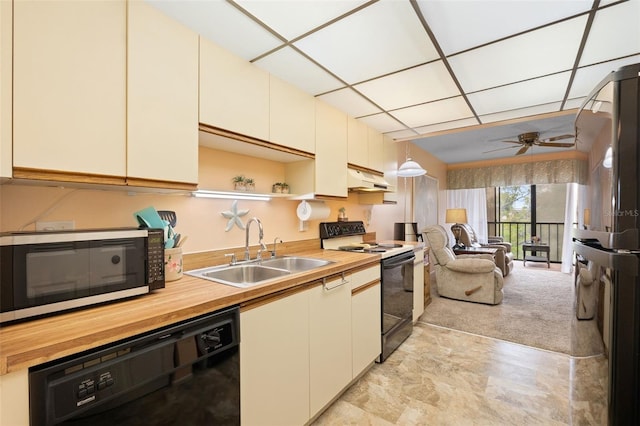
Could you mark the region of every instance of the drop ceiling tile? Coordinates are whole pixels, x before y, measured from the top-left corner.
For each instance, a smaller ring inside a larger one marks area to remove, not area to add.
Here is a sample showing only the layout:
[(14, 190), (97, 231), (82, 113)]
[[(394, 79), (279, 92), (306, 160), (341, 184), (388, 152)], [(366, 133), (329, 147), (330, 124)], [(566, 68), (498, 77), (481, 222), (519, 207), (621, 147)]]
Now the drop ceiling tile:
[(607, 62), (585, 67), (578, 69), (574, 78), (570, 92), (569, 97), (585, 96), (589, 94), (596, 86), (602, 80), (610, 73), (625, 65), (634, 64), (640, 62), (640, 55), (637, 55), (623, 59)]
[(321, 1), (295, 1), (269, 0), (265, 1), (245, 0), (235, 0), (239, 5), (289, 41), (307, 32), (358, 7), (366, 1), (359, 0)]
[(458, 89), (442, 61), (423, 65), (353, 86), (355, 88), (384, 109), (389, 110), (461, 95)]
[(386, 136), (390, 137), (393, 141), (402, 139), (413, 138), (417, 136), (417, 134), (414, 130), (410, 129), (406, 129), (402, 130), (385, 133), (385, 137)]
[(521, 108), (532, 105), (537, 105), (560, 101), (563, 99), (570, 76), (570, 72), (565, 72), (509, 85), (474, 93), (468, 95), (468, 98), (475, 111), (478, 115), (482, 115)]
[(473, 118), (467, 118), (465, 119), (457, 120), (425, 126), (417, 127), (413, 129), (421, 135), (425, 135), (431, 133), (473, 126), (478, 125), (477, 119)]
[(586, 99), (586, 97), (578, 97), (580, 98), (576, 98), (568, 99), (565, 104), (563, 110), (567, 110), (580, 108), (582, 104)]
[(576, 57), (586, 21), (586, 17), (582, 16), (574, 19), (547, 27), (458, 55), (449, 58), (450, 64), (464, 91), (471, 92), (571, 69)]
[(345, 112), (352, 117), (359, 117), (383, 112), (380, 109), (356, 92), (349, 88), (345, 88), (319, 96), (318, 98), (339, 109)]
[(635, 0), (615, 5), (598, 11), (593, 22), (579, 65), (589, 65), (597, 62), (614, 59), (628, 55), (640, 53), (640, 1)]
[(381, 0), (293, 44), (342, 79), (352, 84), (438, 58), (437, 53), (409, 2), (401, 2), (390, 0)]
[(391, 114), (406, 125), (413, 128), (472, 117), (472, 113), (462, 96), (438, 101), (393, 111)]
[[(444, 1), (418, 0), (419, 7), (429, 26), (435, 35), (442, 49), (447, 55), (481, 45), (515, 34), (587, 11), (591, 8), (592, 0), (560, 1), (554, 2), (552, 8), (548, 2), (536, 0), (532, 1)], [(465, 29), (460, 32), (453, 29)]]
[(358, 120), (364, 122), (364, 123), (382, 133), (384, 133), (406, 129), (404, 125), (396, 120), (396, 119), (385, 113), (381, 113), (379, 114), (371, 115), (359, 118)]
[(290, 83), (296, 86), (302, 90), (313, 95), (327, 92), (344, 86), (344, 84), (290, 47), (285, 47), (253, 63), (281, 79)]
[(560, 111), (561, 102), (553, 102), (545, 104), (498, 112), (491, 114), (481, 115), (480, 118), (483, 124), (522, 118), (523, 117), (532, 117), (541, 114), (556, 112)]
[(146, 0), (165, 13), (225, 49), (246, 60), (250, 60), (283, 44), (280, 40), (232, 6), (226, 2), (218, 1), (183, 0)]

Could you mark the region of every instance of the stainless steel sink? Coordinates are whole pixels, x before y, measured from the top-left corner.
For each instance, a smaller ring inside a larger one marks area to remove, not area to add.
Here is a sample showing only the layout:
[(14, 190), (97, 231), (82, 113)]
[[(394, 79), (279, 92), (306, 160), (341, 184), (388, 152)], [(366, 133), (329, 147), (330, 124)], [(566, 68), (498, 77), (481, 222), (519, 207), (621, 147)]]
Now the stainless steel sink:
[(263, 266), (256, 264), (240, 265), (205, 268), (186, 272), (187, 274), (217, 282), (243, 288), (255, 285), (290, 274), (291, 272), (287, 270)]
[(298, 257), (292, 256), (290, 257), (282, 257), (271, 259), (263, 260), (260, 265), (289, 270), (292, 272), (297, 272), (310, 270), (319, 267), (327, 265), (334, 262), (326, 260), (314, 258)]
[(326, 260), (302, 257), (279, 257), (276, 258), (264, 260), (259, 263), (250, 263), (235, 265), (227, 265), (203, 268), (194, 270), (184, 272), (189, 275), (232, 286), (246, 288), (294, 273), (305, 271), (324, 266), (334, 262)]

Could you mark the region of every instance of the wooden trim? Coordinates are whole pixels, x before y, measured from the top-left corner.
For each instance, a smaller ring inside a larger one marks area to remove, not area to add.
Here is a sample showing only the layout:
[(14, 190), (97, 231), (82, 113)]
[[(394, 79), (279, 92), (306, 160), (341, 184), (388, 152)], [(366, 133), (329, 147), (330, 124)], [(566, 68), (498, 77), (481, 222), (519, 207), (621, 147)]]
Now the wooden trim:
[(351, 290), (351, 295), (354, 296), (365, 291), (372, 287), (381, 283), (381, 281), (379, 280), (375, 280), (356, 288)]
[(230, 131), (205, 124), (199, 122), (199, 130), (207, 133), (229, 138), (261, 147), (270, 149), (311, 159), (315, 159), (315, 154), (281, 145), (271, 142), (244, 135)]
[(318, 194), (314, 194), (314, 199), (319, 200), (338, 201), (344, 201), (348, 199), (348, 196), (344, 197), (328, 195)]
[(179, 182), (158, 180), (133, 177), (126, 177), (126, 183), (128, 186), (137, 187), (158, 188), (177, 190), (194, 191), (198, 189), (198, 183), (193, 183)]
[(262, 306), (307, 290), (312, 287), (321, 284), (321, 281), (316, 280), (285, 290), (258, 298), (245, 302), (240, 305), (240, 313)]
[(371, 264), (359, 266), (349, 270), (348, 273), (355, 273), (372, 268), (378, 267), (380, 266), (379, 263), (376, 266), (375, 264), (373, 265)]
[(384, 173), (380, 171), (368, 168), (353, 164), (354, 163), (348, 163), (347, 166), (348, 168), (356, 170), (363, 172), (370, 173), (377, 176), (384, 177)]
[(123, 186), (127, 183), (125, 177), (85, 173), (61, 171), (20, 167), (13, 167), (13, 179), (19, 179), (36, 180), (60, 182), (69, 182), (95, 184), (118, 185)]

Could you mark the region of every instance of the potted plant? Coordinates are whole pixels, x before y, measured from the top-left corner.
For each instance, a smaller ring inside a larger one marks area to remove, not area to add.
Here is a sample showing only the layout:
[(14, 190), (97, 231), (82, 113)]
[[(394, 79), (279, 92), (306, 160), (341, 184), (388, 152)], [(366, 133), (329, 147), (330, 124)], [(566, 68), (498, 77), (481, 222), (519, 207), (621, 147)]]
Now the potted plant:
[(346, 215), (346, 209), (343, 207), (342, 206), (339, 210), (338, 216), (337, 219), (339, 221), (348, 221), (348, 219)]
[(279, 185), (281, 185), (281, 192), (285, 194), (288, 194), (290, 192), (290, 188), (288, 184), (284, 182), (283, 182)]
[(277, 182), (272, 185), (272, 192), (275, 193), (282, 193), (282, 183), (278, 182)]
[(237, 191), (244, 191), (246, 190), (245, 179), (244, 175), (238, 175), (234, 177), (233, 177), (232, 181), (234, 184), (234, 189)]
[(246, 190), (249, 191), (254, 191), (255, 189), (255, 182), (253, 178), (245, 178), (244, 182), (246, 187)]

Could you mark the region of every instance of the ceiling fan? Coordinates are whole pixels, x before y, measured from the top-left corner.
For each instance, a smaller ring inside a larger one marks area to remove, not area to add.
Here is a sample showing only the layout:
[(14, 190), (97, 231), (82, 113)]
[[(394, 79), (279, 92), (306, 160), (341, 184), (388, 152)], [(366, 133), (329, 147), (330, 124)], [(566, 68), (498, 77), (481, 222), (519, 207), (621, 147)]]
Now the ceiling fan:
[(528, 149), (535, 145), (545, 147), (550, 147), (567, 148), (575, 146), (575, 139), (572, 143), (564, 142), (553, 142), (555, 141), (567, 139), (571, 138), (575, 138), (575, 135), (570, 134), (566, 134), (544, 139), (539, 139), (539, 132), (528, 132), (518, 135), (518, 141), (510, 140), (506, 140), (501, 142), (516, 144), (519, 146), (517, 146), (502, 148), (484, 152), (487, 153), (500, 150), (520, 147), (520, 148), (515, 155), (521, 155), (528, 151)]

